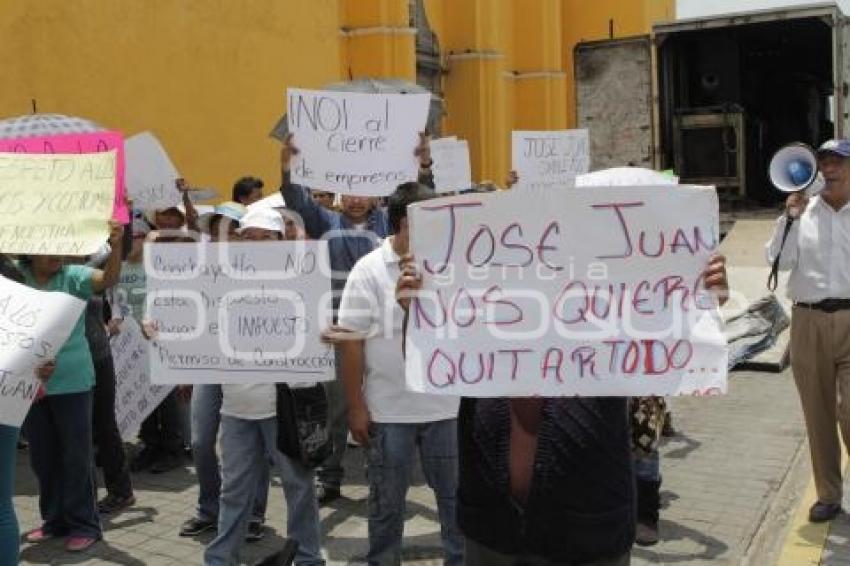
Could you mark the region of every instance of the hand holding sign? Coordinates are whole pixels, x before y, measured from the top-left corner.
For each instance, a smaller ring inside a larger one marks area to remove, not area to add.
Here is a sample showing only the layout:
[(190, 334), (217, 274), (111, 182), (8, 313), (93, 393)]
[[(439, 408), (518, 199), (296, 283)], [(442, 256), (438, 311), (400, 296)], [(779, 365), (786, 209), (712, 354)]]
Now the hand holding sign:
[[(545, 190), (532, 199), (522, 192), (461, 196), (410, 207), (411, 245), (424, 276), (423, 286), (410, 303), (406, 350), (408, 386), (415, 391), (479, 397), (502, 396), (563, 396), (711, 395), (726, 392), (727, 348), (720, 326), (716, 297), (706, 291), (707, 287), (719, 292), (721, 300), (726, 284), (724, 259), (716, 255), (719, 218), (716, 195), (710, 188), (682, 187), (672, 192), (658, 187), (582, 188), (566, 193)], [(406, 268), (399, 285), (414, 289), (418, 285)], [(670, 208), (683, 212), (671, 218)]]
[(309, 187), (365, 196), (382, 196), (390, 194), (399, 184), (417, 179), (418, 167), (414, 152), (417, 146), (417, 133), (425, 129), (430, 101), (430, 94), (370, 94), (288, 89), (288, 113), (289, 131), (296, 135), (301, 151), (293, 160), (291, 168), (292, 181)]
[(85, 307), (84, 302), (68, 294), (56, 292), (42, 292), (0, 277), (0, 424), (19, 427), (42, 387), (39, 379), (46, 380), (52, 372), (51, 363), (67, 339)]

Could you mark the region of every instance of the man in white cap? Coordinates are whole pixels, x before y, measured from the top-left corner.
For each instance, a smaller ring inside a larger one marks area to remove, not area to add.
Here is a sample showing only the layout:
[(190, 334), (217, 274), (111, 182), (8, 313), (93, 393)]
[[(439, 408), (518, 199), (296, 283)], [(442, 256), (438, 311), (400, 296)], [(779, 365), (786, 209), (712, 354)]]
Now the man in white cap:
[[(846, 448), (850, 442), (850, 139), (826, 141), (817, 151), (818, 166), (826, 185), (821, 193), (811, 198), (801, 191), (790, 195), (786, 202), (786, 214), (778, 220), (775, 232), (767, 247), (767, 259), (771, 265), (779, 255), (779, 269), (791, 271), (787, 292), (794, 302), (791, 336), (791, 363), (806, 423), (818, 500), (810, 507), (809, 518), (812, 522), (830, 521), (840, 513), (842, 497), (841, 448), (836, 427), (837, 420)], [(791, 227), (783, 247), (783, 236), (790, 217), (796, 220)]]
[[(287, 504), (287, 537), (298, 542), (296, 563), (300, 565), (323, 565), (324, 561), (321, 556), (319, 514), (314, 485), (314, 472), (300, 462), (282, 453), (277, 446), (277, 413), (275, 384), (271, 383), (222, 385), (221, 428), (222, 480), (217, 536), (207, 547), (204, 558), (205, 566), (230, 566), (239, 562), (239, 555), (255, 496), (255, 489), (265, 460), (272, 461), (281, 479)], [(283, 240), (285, 228), (283, 219), (279, 212), (270, 208), (252, 209), (242, 217), (240, 231), (242, 239), (258, 242)]]
[[(221, 487), (221, 477), (216, 445), (220, 423), (220, 412), (222, 404), (222, 387), (217, 384), (200, 384), (192, 387), (191, 408), (191, 439), (192, 455), (199, 486), (196, 514), (180, 525), (179, 536), (192, 537), (217, 528)], [(239, 238), (237, 231), (247, 209), (240, 203), (229, 201), (217, 205), (213, 211), (201, 215), (198, 220), (198, 227), (201, 232), (208, 235), (211, 242), (227, 241)], [(247, 529), (246, 540), (251, 543), (263, 539), (269, 483), (269, 470), (268, 461), (264, 461), (257, 479), (253, 508)]]

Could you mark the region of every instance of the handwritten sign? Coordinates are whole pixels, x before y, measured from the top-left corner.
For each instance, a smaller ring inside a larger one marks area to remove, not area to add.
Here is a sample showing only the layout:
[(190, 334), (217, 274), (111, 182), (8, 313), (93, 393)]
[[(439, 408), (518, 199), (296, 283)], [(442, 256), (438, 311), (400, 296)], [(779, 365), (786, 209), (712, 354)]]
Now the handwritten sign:
[(240, 242), (189, 244), (172, 243), (146, 244), (147, 316), (157, 324), (158, 334), (151, 349), (151, 377), (155, 384), (288, 382), (314, 382), (334, 379), (334, 357), (332, 349), (320, 343), (320, 332), (329, 325), (331, 318), (330, 270), (326, 241), (293, 241), (289, 242)]
[(108, 222), (113, 210), (116, 158), (115, 150), (104, 153), (39, 155), (16, 153), (0, 153), (0, 252), (15, 254), (68, 255), (73, 256), (88, 255), (98, 250), (108, 238)]
[(150, 379), (148, 358), (149, 343), (145, 338), (138, 322), (133, 317), (125, 317), (121, 323), (120, 333), (109, 340), (115, 369), (115, 412), (119, 430), (122, 439), (129, 441), (135, 437), (144, 421), (171, 391), (173, 387), (151, 384)]
[(543, 191), (533, 200), (522, 192), (460, 196), (416, 204), (410, 208), (412, 248), (424, 277), (424, 293), (411, 304), (406, 352), (408, 386), (416, 391), (478, 397), (497, 396), (574, 396), (708, 395), (726, 392), (727, 349), (714, 296), (703, 288), (702, 271), (718, 246), (719, 220), (717, 196), (712, 188), (693, 187), (593, 187), (564, 192)]
[(162, 209), (181, 205), (181, 196), (175, 187), (175, 182), (180, 176), (161, 144), (151, 132), (143, 132), (127, 139), (125, 144), (126, 158), (126, 182), (128, 198), (132, 199), (134, 207), (142, 209)]
[(468, 141), (454, 138), (443, 138), (431, 141), (430, 146), (433, 163), (432, 169), (436, 191), (440, 192), (459, 191), (469, 189), (472, 185), (472, 177)]
[(512, 131), (512, 167), (519, 177), (519, 183), (521, 187), (538, 188), (571, 187), (575, 185), (575, 176), (587, 173), (590, 161), (588, 130), (545, 131)]
[(417, 179), (418, 167), (414, 152), (419, 141), (418, 132), (425, 130), (430, 101), (430, 94), (372, 94), (288, 89), (288, 124), (300, 152), (292, 161), (292, 181), (309, 187), (343, 193), (373, 196), (389, 195), (399, 184)]
[(124, 177), (125, 165), (123, 136), (118, 132), (112, 131), (102, 131), (93, 133), (57, 135), (0, 140), (0, 152), (35, 154), (84, 154), (106, 152), (115, 150), (117, 156), (112, 217), (123, 224), (129, 223), (129, 211), (125, 202), (125, 182)]
[(65, 293), (55, 292), (42, 292), (0, 277), (0, 424), (17, 427), (21, 426), (31, 404), (38, 392), (41, 383), (35, 378), (35, 369), (54, 358), (69, 336), (85, 307), (85, 302)]

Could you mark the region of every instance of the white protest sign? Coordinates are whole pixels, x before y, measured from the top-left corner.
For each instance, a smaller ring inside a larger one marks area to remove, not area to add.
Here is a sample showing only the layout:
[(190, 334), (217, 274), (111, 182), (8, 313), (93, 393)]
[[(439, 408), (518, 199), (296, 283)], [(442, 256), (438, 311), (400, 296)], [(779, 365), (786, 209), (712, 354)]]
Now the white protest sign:
[(464, 140), (456, 140), (456, 138), (441, 138), (430, 142), (431, 155), (433, 162), (432, 169), (436, 191), (440, 192), (459, 191), (469, 189), (472, 185), (472, 177), (468, 142)]
[(466, 195), (415, 204), (410, 209), (412, 251), (424, 277), (424, 291), (411, 305), (406, 346), (407, 386), (416, 391), (476, 397), (501, 396), (576, 396), (710, 395), (726, 392), (727, 349), (714, 296), (703, 287), (702, 272), (718, 246), (719, 220), (717, 196), (711, 187), (651, 187), (577, 188), (569, 192), (541, 191), (532, 200), (523, 192)]
[(162, 209), (180, 205), (182, 201), (180, 193), (175, 186), (175, 182), (180, 176), (158, 139), (150, 132), (143, 132), (125, 140), (125, 153), (126, 169), (125, 178), (128, 198), (132, 199), (134, 208), (145, 209)]
[(418, 163), (413, 153), (419, 142), (419, 132), (425, 130), (430, 102), (430, 94), (374, 94), (288, 89), (288, 130), (294, 134), (294, 142), (300, 151), (293, 159), (291, 170), (292, 181), (312, 188), (356, 195), (383, 196), (390, 194), (400, 184), (418, 179)]
[(0, 153), (0, 252), (15, 254), (60, 255), (88, 255), (98, 250), (108, 238), (108, 221), (112, 216), (115, 197), (116, 151), (87, 154), (44, 154)]
[(0, 424), (17, 427), (21, 426), (32, 402), (36, 397), (40, 384), (35, 375), (36, 368), (53, 359), (67, 340), (85, 308), (85, 302), (66, 293), (38, 291), (0, 276)]
[(574, 185), (576, 176), (587, 173), (590, 163), (588, 130), (584, 129), (577, 130), (547, 131), (512, 131), (512, 169), (518, 174), (520, 186), (531, 188), (569, 187)]
[(115, 369), (115, 413), (120, 435), (126, 441), (130, 441), (135, 437), (144, 421), (171, 391), (174, 387), (159, 385), (152, 385), (150, 381), (149, 364), (149, 343), (145, 338), (138, 322), (131, 316), (126, 316), (121, 323), (120, 333), (109, 340)]
[(262, 242), (184, 243), (145, 244), (145, 268), (147, 280), (147, 317), (156, 324), (158, 334), (151, 344), (151, 382), (167, 384), (288, 382), (314, 382), (334, 379), (334, 349), (320, 342), (320, 334), (331, 322), (330, 268), (327, 241), (266, 241)]

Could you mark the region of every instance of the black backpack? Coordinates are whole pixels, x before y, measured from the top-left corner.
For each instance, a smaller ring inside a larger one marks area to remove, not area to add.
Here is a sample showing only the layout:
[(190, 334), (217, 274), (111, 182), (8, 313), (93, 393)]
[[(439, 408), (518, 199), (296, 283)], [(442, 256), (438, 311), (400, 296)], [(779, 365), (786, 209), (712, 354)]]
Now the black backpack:
[(319, 383), (311, 387), (301, 388), (292, 388), (285, 384), (277, 384), (276, 390), (277, 412), (277, 447), (284, 454), (310, 468), (314, 468), (322, 464), (332, 453), (333, 447), (328, 424), (328, 402), (324, 386)]

